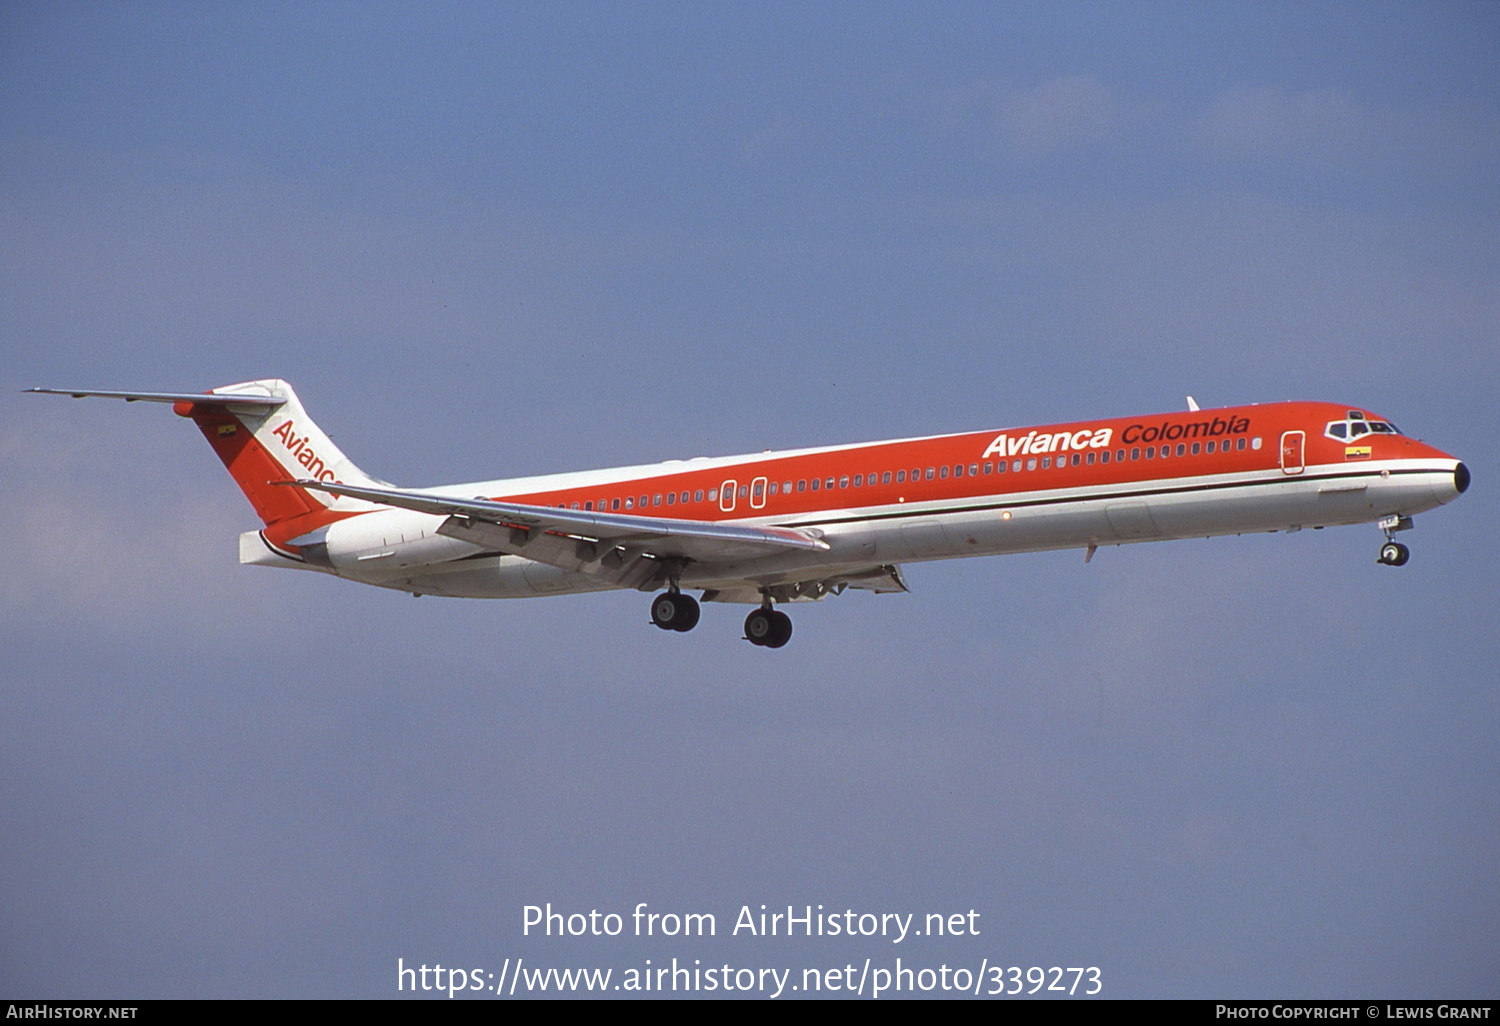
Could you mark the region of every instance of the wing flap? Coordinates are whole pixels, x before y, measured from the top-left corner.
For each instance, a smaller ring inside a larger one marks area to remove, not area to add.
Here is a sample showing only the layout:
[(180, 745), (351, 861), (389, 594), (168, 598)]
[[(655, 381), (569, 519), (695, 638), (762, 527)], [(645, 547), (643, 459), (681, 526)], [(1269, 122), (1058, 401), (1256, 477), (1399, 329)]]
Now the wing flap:
[(599, 578), (619, 587), (630, 588), (647, 588), (657, 580), (663, 568), (662, 562), (648, 554), (614, 545), (537, 530), (527, 530), (482, 520), (451, 516), (438, 529), (438, 534), (489, 549), (520, 556), (567, 570)]
[(866, 590), (879, 594), (902, 593), (910, 592), (899, 565), (883, 564), (845, 575), (841, 578), (851, 588)]
[(828, 576), (791, 580), (761, 579), (748, 578), (739, 583), (729, 583), (705, 590), (704, 601), (744, 604), (759, 604), (766, 595), (781, 603), (818, 601), (830, 595), (838, 595), (850, 588), (868, 590), (877, 593), (908, 592), (900, 567), (891, 563), (851, 568)]

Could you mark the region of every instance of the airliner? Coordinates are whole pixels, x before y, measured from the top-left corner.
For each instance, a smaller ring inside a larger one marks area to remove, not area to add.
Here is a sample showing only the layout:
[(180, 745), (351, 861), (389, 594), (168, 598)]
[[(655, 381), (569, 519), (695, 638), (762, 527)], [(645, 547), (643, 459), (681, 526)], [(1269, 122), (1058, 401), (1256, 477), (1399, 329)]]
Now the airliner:
[(1394, 535), (1413, 526), (1413, 516), (1454, 500), (1471, 482), (1467, 466), (1366, 409), (1321, 402), (1288, 402), (1204, 410), (1189, 396), (1186, 410), (1171, 413), (720, 457), (425, 488), (398, 488), (360, 471), (309, 417), (289, 384), (269, 378), (190, 393), (31, 389), (39, 393), (165, 403), (198, 426), (265, 525), (240, 536), (239, 557), (246, 564), (316, 571), (420, 596), (510, 598), (616, 589), (654, 590), (650, 618), (662, 630), (688, 632), (699, 622), (700, 601), (751, 604), (743, 635), (755, 645), (779, 649), (792, 636), (792, 620), (778, 607), (857, 589), (880, 593), (905, 592), (904, 562), (1077, 548), (1090, 560), (1099, 546), (1375, 522), (1385, 537), (1377, 562), (1401, 567), (1411, 553)]

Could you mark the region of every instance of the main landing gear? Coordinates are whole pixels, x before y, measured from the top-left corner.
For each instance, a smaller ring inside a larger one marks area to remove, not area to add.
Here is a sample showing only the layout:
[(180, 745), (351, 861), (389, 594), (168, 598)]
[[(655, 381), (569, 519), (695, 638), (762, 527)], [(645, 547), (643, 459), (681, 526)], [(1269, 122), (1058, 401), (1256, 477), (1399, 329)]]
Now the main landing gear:
[(700, 616), (699, 603), (690, 596), (676, 591), (668, 591), (654, 597), (651, 607), (651, 617), (654, 624), (662, 629), (683, 632), (692, 630), (698, 623)]
[[(675, 590), (670, 590), (656, 595), (651, 604), (651, 621), (661, 629), (682, 632), (691, 631), (700, 619), (700, 605), (694, 598)], [(767, 604), (751, 612), (745, 621), (745, 638), (755, 645), (771, 648), (780, 648), (788, 642), (793, 630), (790, 618), (785, 614), (772, 608), (767, 599)]]
[(1381, 520), (1378, 525), (1385, 535), (1386, 541), (1381, 547), (1377, 562), (1384, 565), (1401, 566), (1409, 562), (1410, 550), (1406, 545), (1396, 542), (1392, 539), (1393, 532), (1410, 529), (1413, 525), (1412, 517), (1397, 515)]
[(752, 611), (745, 620), (745, 638), (755, 645), (773, 648), (780, 648), (788, 642), (793, 630), (791, 620), (786, 614), (767, 606)]

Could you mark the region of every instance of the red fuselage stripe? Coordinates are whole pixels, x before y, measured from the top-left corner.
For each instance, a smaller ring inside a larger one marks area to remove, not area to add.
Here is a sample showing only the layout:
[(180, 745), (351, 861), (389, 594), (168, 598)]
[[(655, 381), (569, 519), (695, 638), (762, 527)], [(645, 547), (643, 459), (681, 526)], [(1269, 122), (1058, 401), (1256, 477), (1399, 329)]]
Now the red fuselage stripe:
[[(1349, 459), (1344, 442), (1323, 436), (1324, 422), (1345, 417), (1346, 408), (1326, 403), (1285, 403), (1267, 405), (865, 444), (801, 453), (772, 453), (703, 468), (690, 468), (605, 484), (493, 496), (507, 501), (714, 521), (764, 517), (801, 518), (821, 512), (914, 503), (959, 503), (1063, 490), (1096, 489), (1230, 474), (1281, 473), (1281, 438), (1286, 430), (1306, 433), (1304, 465), (1342, 464)], [(1401, 436), (1385, 435), (1361, 438), (1361, 445), (1376, 447), (1375, 459), (1446, 455)], [(732, 502), (717, 493), (731, 480), (735, 491)]]

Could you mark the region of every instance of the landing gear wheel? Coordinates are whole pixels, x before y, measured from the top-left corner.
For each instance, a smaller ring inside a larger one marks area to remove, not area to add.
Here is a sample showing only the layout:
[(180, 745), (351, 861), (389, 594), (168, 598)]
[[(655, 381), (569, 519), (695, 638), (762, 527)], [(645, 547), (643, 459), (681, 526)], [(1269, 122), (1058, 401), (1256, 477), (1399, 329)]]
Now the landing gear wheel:
[(765, 645), (773, 633), (773, 621), (771, 615), (772, 611), (765, 609), (756, 609), (747, 616), (744, 626), (745, 639), (758, 646)]
[(779, 648), (785, 645), (789, 641), (792, 634), (792, 623), (788, 615), (779, 611), (774, 611), (770, 614), (774, 623), (772, 635), (765, 643), (766, 647)]
[(679, 601), (680, 595), (668, 592), (660, 594), (653, 599), (651, 606), (651, 618), (653, 623), (660, 628), (666, 630), (673, 630), (673, 623), (679, 612)]
[(678, 592), (664, 592), (653, 599), (651, 610), (652, 622), (661, 629), (685, 632), (696, 626), (700, 617), (700, 607), (696, 600), (689, 596)]
[(698, 624), (701, 613), (699, 603), (690, 596), (680, 593), (676, 596), (679, 606), (679, 613), (671, 625), (673, 630), (680, 632), (687, 632), (691, 630)]
[(792, 632), (792, 626), (789, 616), (776, 610), (763, 608), (752, 611), (747, 617), (745, 623), (745, 637), (753, 644), (766, 647), (777, 648), (784, 646), (790, 639)]
[(1381, 548), (1378, 562), (1386, 565), (1397, 566), (1403, 566), (1409, 559), (1410, 553), (1408, 547), (1403, 544), (1394, 542), (1387, 542)]

